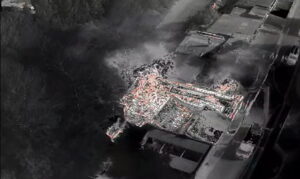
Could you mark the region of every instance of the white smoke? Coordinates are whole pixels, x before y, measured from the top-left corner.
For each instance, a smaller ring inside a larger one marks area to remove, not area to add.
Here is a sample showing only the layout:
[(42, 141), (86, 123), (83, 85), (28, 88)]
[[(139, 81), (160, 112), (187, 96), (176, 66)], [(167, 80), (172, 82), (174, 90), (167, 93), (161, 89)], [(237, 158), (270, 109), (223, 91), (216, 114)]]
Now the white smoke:
[(161, 27), (165, 25), (177, 23), (182, 23), (186, 21), (191, 17), (197, 14), (200, 10), (204, 10), (209, 4), (212, 1), (210, 0), (178, 0), (169, 11), (162, 21), (159, 25), (159, 27)]
[(109, 66), (117, 69), (120, 70), (126, 66), (129, 68), (139, 66), (150, 63), (153, 59), (161, 57), (167, 54), (168, 54), (168, 52), (163, 43), (153, 44), (155, 43), (144, 43), (139, 47), (132, 49), (123, 49), (115, 51), (107, 55), (106, 61)]
[(112, 179), (110, 177), (103, 175), (100, 175), (96, 176), (97, 177), (93, 179)]
[(156, 59), (165, 56), (169, 53), (167, 49), (165, 47), (163, 43), (145, 43), (140, 46), (136, 48), (132, 49), (123, 49), (117, 50), (107, 55), (106, 59), (105, 60), (108, 66), (117, 70), (119, 74), (129, 86), (132, 81), (133, 79), (133, 70), (145, 64), (149, 64), (152, 63), (153, 59)]
[(98, 173), (97, 173), (95, 177), (90, 177), (93, 179), (111, 179), (111, 177), (109, 177), (105, 174), (111, 167), (113, 163), (112, 162), (111, 158), (108, 157), (105, 161), (103, 161), (100, 167), (100, 169)]

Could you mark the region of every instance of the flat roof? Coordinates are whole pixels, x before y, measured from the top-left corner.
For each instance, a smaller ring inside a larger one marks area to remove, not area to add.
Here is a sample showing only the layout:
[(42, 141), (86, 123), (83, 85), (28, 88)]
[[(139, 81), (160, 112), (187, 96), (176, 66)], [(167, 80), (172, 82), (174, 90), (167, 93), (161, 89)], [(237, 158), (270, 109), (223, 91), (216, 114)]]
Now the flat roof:
[(238, 7), (234, 7), (231, 12), (230, 14), (233, 15), (239, 16), (240, 15), (247, 12), (247, 9)]
[(247, 7), (252, 7), (256, 5), (258, 6), (267, 7), (267, 8), (270, 7), (274, 0), (239, 0), (236, 4), (236, 6)]
[(192, 173), (197, 168), (198, 164), (198, 163), (182, 157), (178, 157), (173, 155), (171, 155), (171, 159), (170, 164), (171, 167), (180, 171), (183, 171), (187, 173)]
[(286, 19), (280, 17), (272, 14), (269, 14), (264, 23), (264, 26), (272, 26), (272, 29), (273, 27), (276, 31), (276, 29), (281, 31), (284, 27), (284, 26), (286, 23)]
[(262, 22), (262, 20), (260, 19), (254, 19), (245, 17), (237, 16), (227, 14), (223, 14), (207, 31), (213, 33), (218, 33), (222, 34), (231, 35), (237, 34), (237, 36), (241, 35), (248, 36), (254, 34), (254, 33), (259, 27)]
[(181, 137), (174, 134), (159, 130), (155, 130), (157, 129), (153, 130), (152, 130), (147, 133), (148, 137), (176, 146), (186, 149), (196, 152), (201, 153), (206, 153), (210, 147), (210, 145), (206, 143), (202, 142), (195, 141), (190, 139)]
[(260, 17), (263, 17), (261, 18), (265, 17), (268, 12), (268, 9), (260, 6), (255, 6), (250, 10), (249, 14), (252, 15)]
[(201, 56), (213, 50), (218, 46), (224, 42), (225, 42), (225, 38), (224, 37), (213, 34), (210, 34), (212, 35), (194, 31), (196, 32), (192, 32), (187, 35), (177, 48), (176, 51), (177, 53), (188, 54), (192, 54), (197, 56)]

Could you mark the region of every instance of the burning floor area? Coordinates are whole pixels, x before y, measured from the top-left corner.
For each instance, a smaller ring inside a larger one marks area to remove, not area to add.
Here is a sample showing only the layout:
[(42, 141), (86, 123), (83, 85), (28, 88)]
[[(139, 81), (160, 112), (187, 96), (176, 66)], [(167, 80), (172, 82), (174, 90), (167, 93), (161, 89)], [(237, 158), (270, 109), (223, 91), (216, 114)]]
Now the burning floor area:
[(218, 84), (214, 85), (209, 88), (201, 87), (194, 84), (177, 82), (165, 78), (154, 68), (149, 72), (138, 76), (128, 91), (128, 93), (121, 98), (121, 103), (124, 107), (124, 113), (125, 123), (119, 120), (108, 129), (106, 134), (114, 141), (123, 131), (127, 123), (140, 127), (147, 125), (172, 133), (186, 136), (193, 139), (210, 143), (215, 143), (230, 124), (234, 120), (236, 115), (242, 107), (244, 97), (239, 93), (240, 89), (240, 85), (235, 81), (231, 79), (226, 79)]

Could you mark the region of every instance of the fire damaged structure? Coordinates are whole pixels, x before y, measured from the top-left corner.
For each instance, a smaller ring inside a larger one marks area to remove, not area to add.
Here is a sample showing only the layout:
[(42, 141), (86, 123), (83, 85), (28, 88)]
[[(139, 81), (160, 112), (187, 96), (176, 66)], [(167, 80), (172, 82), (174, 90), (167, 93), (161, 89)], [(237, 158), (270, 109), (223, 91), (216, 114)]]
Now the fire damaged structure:
[[(136, 126), (141, 127), (147, 124), (159, 129), (176, 134), (184, 135), (190, 138), (211, 143), (215, 143), (231, 121), (235, 119), (236, 114), (239, 112), (243, 105), (243, 96), (238, 94), (239, 84), (233, 80), (227, 79), (218, 85), (214, 86), (210, 89), (201, 88), (195, 85), (176, 82), (162, 78), (158, 73), (153, 73), (138, 77), (127, 94), (122, 98), (121, 102), (124, 107), (124, 116), (126, 121), (131, 124)], [(109, 128), (107, 133), (112, 139), (116, 138), (120, 132), (120, 130), (115, 130), (116, 126)], [(217, 119), (214, 121), (209, 121), (205, 115), (205, 112), (212, 111)], [(217, 128), (214, 127), (214, 123), (220, 123)]]
[[(150, 130), (145, 136), (142, 142), (142, 147), (147, 147), (150, 141), (155, 141), (155, 150), (163, 154), (168, 154), (172, 159), (170, 166), (175, 169), (189, 173), (193, 173), (210, 147), (217, 142), (223, 133), (227, 133), (230, 125), (237, 117), (237, 113), (242, 113), (245, 106), (243, 102), (244, 98), (241, 94), (241, 86), (237, 81), (230, 79), (225, 79), (214, 85), (209, 88), (194, 84), (178, 82), (163, 78), (158, 71), (153, 68), (150, 73), (144, 74), (138, 76), (125, 96), (120, 100), (123, 106), (125, 122), (118, 121), (107, 130), (107, 134), (113, 141), (121, 134), (127, 123), (138, 127), (149, 126), (157, 130)], [(194, 146), (202, 146), (198, 148)], [(178, 152), (172, 153), (174, 150)]]
[[(209, 7), (210, 11), (217, 12), (216, 19), (204, 26), (202, 25), (190, 30), (174, 50), (181, 60), (189, 60), (196, 59), (201, 69), (197, 83), (188, 83), (176, 81), (165, 77), (154, 67), (140, 73), (121, 100), (124, 113), (124, 121), (119, 120), (107, 129), (106, 134), (114, 141), (123, 131), (128, 126), (147, 127), (147, 131), (141, 143), (142, 148), (149, 148), (163, 155), (169, 156), (169, 167), (193, 175), (198, 179), (211, 178), (249, 178), (257, 166), (257, 162), (264, 151), (264, 147), (272, 134), (272, 128), (276, 122), (272, 121), (271, 111), (278, 108), (272, 108), (270, 103), (272, 95), (271, 85), (266, 82), (274, 66), (280, 64), (280, 58), (283, 44), (298, 43), (299, 35), (295, 38), (291, 38), (292, 31), (286, 26), (298, 26), (293, 30), (299, 34), (299, 23), (287, 20), (274, 14), (275, 10), (283, 7), (282, 1), (270, 0), (266, 1), (260, 0), (253, 0), (249, 1), (241, 0), (226, 5), (226, 0), (217, 0)], [(294, 1), (288, 14), (288, 18), (299, 17), (300, 1)], [(214, 79), (210, 84), (210, 76), (220, 77), (219, 81)], [(229, 76), (220, 76), (226, 73)]]

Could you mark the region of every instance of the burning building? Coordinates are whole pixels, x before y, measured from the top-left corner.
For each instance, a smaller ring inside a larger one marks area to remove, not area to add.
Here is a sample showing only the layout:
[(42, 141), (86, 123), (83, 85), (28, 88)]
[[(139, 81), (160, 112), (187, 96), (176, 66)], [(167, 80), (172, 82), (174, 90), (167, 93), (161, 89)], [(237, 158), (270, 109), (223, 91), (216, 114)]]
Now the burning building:
[[(203, 141), (210, 143), (215, 143), (228, 126), (231, 121), (234, 120), (237, 113), (241, 108), (243, 103), (243, 96), (238, 94), (239, 85), (236, 81), (227, 79), (221, 83), (210, 88), (202, 88), (194, 84), (176, 82), (164, 78), (156, 72), (138, 76), (126, 95), (121, 99), (121, 103), (124, 107), (124, 112), (125, 122), (140, 127), (147, 125), (169, 132), (180, 135), (186, 136), (193, 139)], [(125, 124), (121, 124), (119, 121), (107, 130), (107, 134), (113, 141), (121, 133), (124, 128)], [(212, 120), (207, 113), (209, 112), (215, 114)]]

